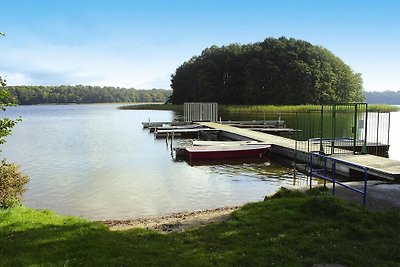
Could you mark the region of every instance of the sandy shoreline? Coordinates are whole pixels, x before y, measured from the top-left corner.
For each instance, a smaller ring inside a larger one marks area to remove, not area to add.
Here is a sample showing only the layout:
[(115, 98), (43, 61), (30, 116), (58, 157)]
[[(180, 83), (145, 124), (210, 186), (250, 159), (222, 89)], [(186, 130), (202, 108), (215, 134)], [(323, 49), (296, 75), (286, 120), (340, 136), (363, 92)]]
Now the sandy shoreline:
[(108, 226), (112, 230), (125, 230), (133, 228), (151, 229), (161, 233), (180, 232), (203, 225), (211, 224), (216, 222), (220, 222), (228, 219), (232, 212), (240, 208), (242, 206), (229, 206), (213, 209), (184, 212), (174, 213), (165, 216), (122, 220), (110, 220), (100, 221)]
[[(241, 205), (237, 206), (230, 206), (213, 209), (204, 210), (173, 213), (169, 215), (158, 217), (141, 218), (128, 220), (105, 220), (99, 222), (106, 224), (112, 230), (124, 230), (134, 228), (152, 229), (162, 233), (177, 232), (181, 232), (187, 229), (222, 221), (229, 219), (231, 213), (243, 206)], [(400, 184), (390, 184), (379, 181), (370, 180), (368, 184), (368, 191), (366, 208), (375, 211), (400, 211), (400, 201), (398, 197), (400, 190)], [(336, 187), (336, 196), (362, 206), (362, 196), (355, 193), (342, 187)], [(361, 190), (365, 182), (348, 182), (348, 184)], [(297, 187), (287, 186), (291, 190), (296, 189), (302, 191), (308, 190), (309, 186)]]

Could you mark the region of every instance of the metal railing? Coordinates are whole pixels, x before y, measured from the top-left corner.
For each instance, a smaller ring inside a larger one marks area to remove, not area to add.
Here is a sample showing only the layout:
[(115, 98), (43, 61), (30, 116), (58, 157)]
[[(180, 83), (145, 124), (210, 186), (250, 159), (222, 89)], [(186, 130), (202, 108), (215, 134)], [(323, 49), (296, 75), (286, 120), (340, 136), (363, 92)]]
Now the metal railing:
[(216, 103), (184, 103), (184, 121), (186, 122), (201, 121), (212, 121), (214, 122), (218, 120), (218, 104)]
[[(350, 190), (363, 195), (363, 206), (366, 206), (367, 189), (368, 175), (368, 168), (360, 165), (333, 158), (328, 156), (316, 153), (309, 153), (309, 167), (308, 174), (310, 177), (310, 190), (312, 187), (312, 177), (314, 176), (324, 180), (324, 182), (328, 181), (332, 182), (332, 194), (335, 195), (336, 193), (336, 185), (342, 186)], [(364, 180), (364, 189), (362, 190), (348, 185), (337, 180), (337, 166), (338, 164), (350, 167), (363, 172)], [(313, 158), (316, 158), (318, 162), (314, 161)], [(318, 166), (318, 168), (314, 168), (314, 166)]]
[(297, 112), (295, 114), (294, 126), (290, 125), (290, 121), (284, 118), (287, 125), (301, 131), (296, 132), (295, 139), (297, 143), (296, 148), (301, 151), (313, 152), (317, 151), (323, 154), (331, 155), (334, 154), (371, 154), (388, 157), (390, 120), (390, 113), (386, 112), (369, 112), (368, 107), (366, 103), (355, 103), (351, 104), (322, 105), (320, 109)]

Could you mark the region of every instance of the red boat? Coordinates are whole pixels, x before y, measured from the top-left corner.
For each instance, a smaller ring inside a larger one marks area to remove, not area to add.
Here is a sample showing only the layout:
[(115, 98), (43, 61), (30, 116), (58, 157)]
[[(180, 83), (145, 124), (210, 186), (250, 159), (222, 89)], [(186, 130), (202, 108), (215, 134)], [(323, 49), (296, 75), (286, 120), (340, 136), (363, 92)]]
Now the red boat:
[(265, 155), (270, 148), (270, 145), (233, 145), (231, 146), (226, 145), (222, 146), (197, 146), (185, 147), (188, 161), (199, 159), (227, 159), (242, 158), (261, 157)]

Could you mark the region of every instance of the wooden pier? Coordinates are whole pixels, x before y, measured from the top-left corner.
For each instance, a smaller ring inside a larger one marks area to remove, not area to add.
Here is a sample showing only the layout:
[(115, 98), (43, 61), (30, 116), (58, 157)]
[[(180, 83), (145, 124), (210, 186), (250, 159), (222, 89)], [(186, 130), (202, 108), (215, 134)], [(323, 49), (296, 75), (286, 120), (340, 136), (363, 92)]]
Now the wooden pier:
[[(232, 126), (213, 122), (196, 122), (204, 127), (208, 127), (212, 129), (221, 131), (228, 137), (234, 140), (257, 140), (271, 145), (271, 152), (294, 159), (298, 159), (306, 161), (308, 152), (319, 152), (320, 148), (319, 144), (313, 143), (308, 143), (307, 141), (298, 141), (280, 136), (270, 134)], [(347, 162), (364, 166), (368, 169), (369, 174), (377, 177), (391, 180), (400, 179), (400, 161), (392, 160), (387, 158), (370, 155), (364, 155), (356, 154), (356, 155), (348, 153), (349, 154), (335, 154), (330, 156)], [(348, 169), (349, 174), (355, 170)], [(301, 142), (304, 142), (308, 144), (301, 144)]]

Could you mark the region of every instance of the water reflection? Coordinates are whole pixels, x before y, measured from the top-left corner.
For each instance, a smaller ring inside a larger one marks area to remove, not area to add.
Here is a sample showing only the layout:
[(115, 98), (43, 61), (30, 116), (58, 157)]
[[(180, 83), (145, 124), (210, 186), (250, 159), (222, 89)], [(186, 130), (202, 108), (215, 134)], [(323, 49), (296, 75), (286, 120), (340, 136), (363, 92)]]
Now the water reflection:
[(261, 181), (265, 181), (271, 184), (276, 184), (280, 186), (288, 185), (297, 186), (307, 185), (307, 176), (297, 171), (295, 175), (293, 168), (283, 166), (275, 162), (272, 162), (270, 158), (266, 157), (261, 158), (244, 159), (214, 160), (194, 160), (187, 162), (190, 166), (199, 168), (204, 170), (204, 171), (223, 175), (236, 182), (241, 180), (239, 179), (245, 177), (249, 179), (255, 179)]

